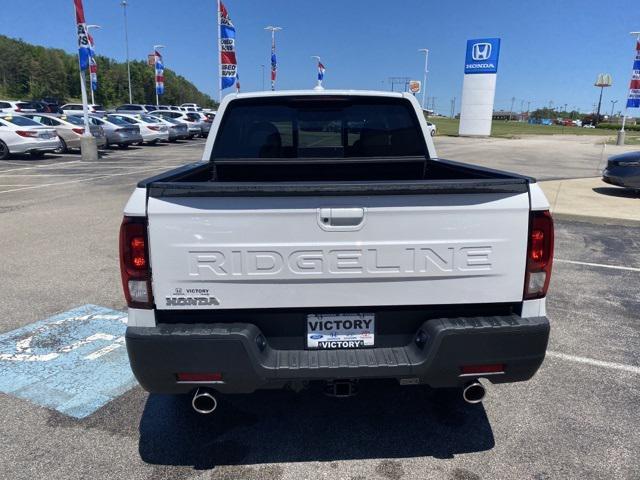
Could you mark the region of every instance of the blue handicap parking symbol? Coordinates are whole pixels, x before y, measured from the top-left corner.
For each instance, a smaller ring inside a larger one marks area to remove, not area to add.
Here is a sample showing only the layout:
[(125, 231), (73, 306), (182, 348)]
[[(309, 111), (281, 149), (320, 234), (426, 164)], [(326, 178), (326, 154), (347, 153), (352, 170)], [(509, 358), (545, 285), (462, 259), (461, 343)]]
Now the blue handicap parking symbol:
[(85, 305), (0, 335), (0, 391), (38, 404), (77, 418), (86, 417), (135, 386), (136, 382), (130, 369), (124, 344), (124, 337), (127, 317), (126, 313), (94, 305)]

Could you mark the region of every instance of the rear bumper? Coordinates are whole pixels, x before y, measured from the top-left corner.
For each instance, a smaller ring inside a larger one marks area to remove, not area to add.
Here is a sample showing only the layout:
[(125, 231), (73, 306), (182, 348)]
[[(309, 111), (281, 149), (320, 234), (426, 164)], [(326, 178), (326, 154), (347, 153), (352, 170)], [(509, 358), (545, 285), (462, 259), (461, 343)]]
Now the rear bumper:
[(501, 316), (462, 318), (441, 318), (426, 321), (418, 331), (422, 331), (426, 339), (422, 345), (413, 342), (401, 347), (348, 350), (277, 350), (267, 345), (262, 351), (255, 340), (262, 334), (255, 325), (247, 323), (215, 324), (165, 324), (154, 327), (127, 327), (126, 341), (131, 367), (140, 384), (148, 391), (158, 393), (186, 393), (202, 383), (185, 383), (177, 381), (177, 372), (204, 373), (221, 372), (223, 381), (205, 384), (223, 393), (246, 393), (265, 388), (281, 388), (292, 382), (320, 380), (379, 378), (411, 379), (437, 387), (451, 387), (463, 385), (469, 381), (469, 377), (461, 375), (460, 366), (484, 364), (505, 364), (504, 373), (486, 376), (493, 384), (528, 380), (535, 374), (544, 359), (549, 333), (549, 323), (546, 317), (522, 318), (516, 315)]

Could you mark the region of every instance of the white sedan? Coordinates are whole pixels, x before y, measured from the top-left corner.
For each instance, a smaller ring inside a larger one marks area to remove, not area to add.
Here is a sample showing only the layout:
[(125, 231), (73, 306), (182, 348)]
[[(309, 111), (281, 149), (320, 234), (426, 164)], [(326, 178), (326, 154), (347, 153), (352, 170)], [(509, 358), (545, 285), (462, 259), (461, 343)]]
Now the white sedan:
[(41, 158), (46, 152), (53, 152), (61, 146), (56, 131), (28, 118), (18, 115), (6, 114), (0, 116), (0, 160), (8, 158), (10, 154), (23, 153), (28, 153), (37, 158)]
[(436, 125), (432, 123), (427, 121), (427, 125), (428, 129), (429, 132), (432, 137), (435, 136), (437, 129)]
[(117, 118), (132, 124), (138, 125), (140, 129), (140, 133), (145, 143), (152, 144), (156, 144), (159, 140), (168, 141), (169, 139), (169, 127), (165, 124), (160, 122), (155, 118), (149, 115), (143, 114), (127, 114), (118, 113), (107, 115), (106, 119)]

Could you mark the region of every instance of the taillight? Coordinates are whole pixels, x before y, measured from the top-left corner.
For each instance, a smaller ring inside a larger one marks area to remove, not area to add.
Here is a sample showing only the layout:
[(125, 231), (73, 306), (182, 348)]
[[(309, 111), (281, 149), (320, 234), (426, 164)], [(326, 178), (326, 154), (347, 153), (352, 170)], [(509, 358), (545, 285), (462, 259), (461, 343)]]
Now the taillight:
[(23, 137), (38, 137), (38, 132), (36, 131), (23, 131), (19, 130), (15, 132), (15, 133)]
[(17, 107), (13, 110), (15, 110), (15, 112), (20, 112), (23, 110), (19, 107)]
[(84, 133), (84, 128), (72, 128), (72, 131), (80, 135), (83, 135)]
[(533, 211), (530, 216), (529, 233), (524, 293), (524, 299), (533, 299), (545, 297), (550, 282), (553, 258), (554, 240), (554, 234), (553, 221), (549, 211)]
[(125, 217), (120, 227), (120, 265), (124, 293), (129, 307), (149, 309), (153, 307), (153, 299), (151, 287), (151, 280), (148, 249), (147, 223), (144, 217)]

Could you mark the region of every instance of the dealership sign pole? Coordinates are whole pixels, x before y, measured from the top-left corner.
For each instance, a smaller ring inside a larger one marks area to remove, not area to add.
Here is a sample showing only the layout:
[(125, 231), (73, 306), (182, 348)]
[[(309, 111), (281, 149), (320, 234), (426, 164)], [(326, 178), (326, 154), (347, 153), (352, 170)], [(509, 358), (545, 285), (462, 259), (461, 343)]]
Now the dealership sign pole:
[(487, 38), (485, 39), (476, 39), (467, 41), (461, 108), (459, 130), (459, 135), (480, 136), (489, 136), (491, 131), (500, 45), (500, 38)]
[(617, 138), (617, 145), (624, 145), (625, 141), (625, 126), (627, 114), (629, 108), (640, 108), (640, 32), (632, 32), (630, 33), (636, 37), (636, 48), (630, 85), (628, 97), (623, 117), (621, 129), (618, 133)]

